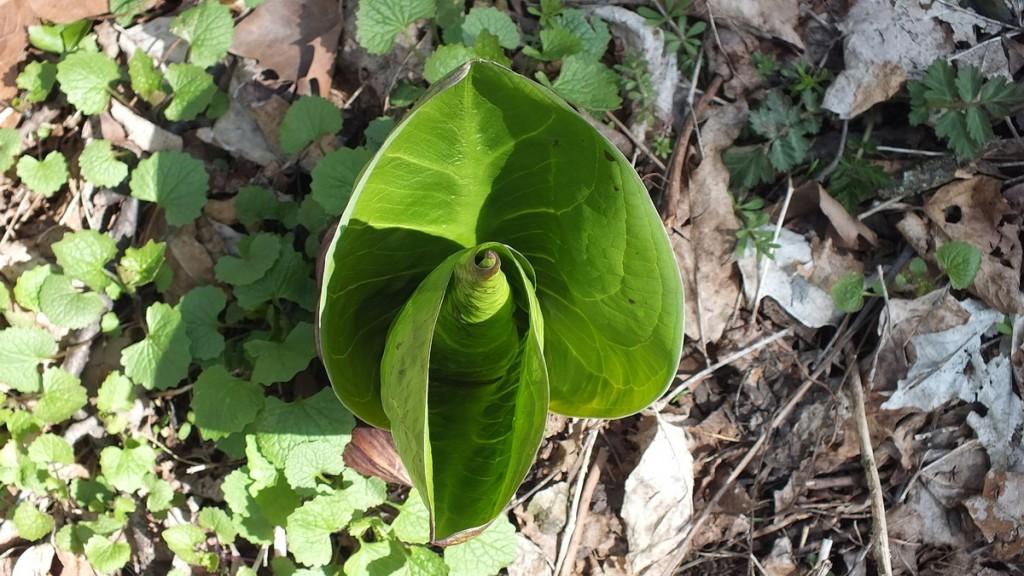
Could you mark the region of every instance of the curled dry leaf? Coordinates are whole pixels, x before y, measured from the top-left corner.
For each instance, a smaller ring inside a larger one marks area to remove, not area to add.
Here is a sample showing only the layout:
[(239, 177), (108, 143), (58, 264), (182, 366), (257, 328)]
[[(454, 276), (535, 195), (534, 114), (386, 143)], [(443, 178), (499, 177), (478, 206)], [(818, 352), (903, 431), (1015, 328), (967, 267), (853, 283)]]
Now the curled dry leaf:
[(126, 143), (125, 139), (133, 145), (146, 152), (153, 152), (165, 150), (181, 150), (183, 142), (181, 137), (164, 129), (138, 114), (116, 100), (112, 100), (108, 117), (117, 123), (104, 122), (101, 118), (103, 135), (113, 143), (121, 146)]
[(342, 27), (338, 0), (269, 0), (258, 6), (236, 27), (231, 51), (237, 55), (257, 60), (261, 66), (274, 71), (279, 80), (297, 83), (297, 93), (326, 95), (330, 92), (335, 59)]
[(907, 78), (916, 76), (937, 58), (950, 54), (954, 47), (953, 41), (946, 33), (941, 23), (930, 17), (919, 2), (893, 2), (889, 0), (858, 0), (839, 27), (844, 34), (844, 60), (847, 68), (838, 75), (827, 91), (823, 105), (843, 118), (851, 118), (865, 111), (875, 104), (887, 100), (898, 92)]
[[(683, 279), (685, 292), (686, 336), (699, 340), (702, 323), (704, 328), (703, 341), (716, 342), (723, 334), (739, 293), (739, 279), (732, 262), (735, 239), (734, 232), (740, 225), (732, 206), (732, 197), (729, 191), (729, 173), (721, 159), (721, 151), (730, 146), (738, 135), (746, 119), (746, 106), (736, 105), (720, 109), (708, 121), (702, 131), (704, 158), (693, 174), (680, 197), (676, 221), (680, 223), (671, 235), (671, 241)], [(701, 317), (698, 323), (698, 300)]]
[(837, 245), (843, 248), (850, 249), (858, 249), (858, 240), (862, 238), (869, 244), (873, 246), (877, 244), (877, 235), (849, 212), (837, 201), (817, 182), (812, 180), (802, 185), (795, 190), (787, 213), (787, 219), (794, 219), (815, 212), (819, 212), (827, 218), (831, 229), (837, 237)]
[(982, 493), (967, 500), (965, 505), (973, 520), (989, 543), (995, 542), (995, 554), (998, 559), (1009, 560), (1024, 553), (1024, 474), (999, 471), (990, 471), (986, 476)]
[(660, 574), (670, 567), (671, 553), (682, 541), (685, 535), (684, 528), (693, 515), (693, 460), (688, 448), (687, 436), (683, 429), (664, 420), (660, 415), (647, 418), (645, 424), (651, 437), (636, 468), (630, 474), (625, 483), (625, 495), (621, 515), (626, 525), (626, 532), (629, 545), (628, 562), (635, 574)]
[[(739, 258), (738, 262), (743, 279), (744, 295), (749, 302), (753, 302), (762, 274), (761, 265), (767, 269), (760, 292), (761, 298), (768, 297), (774, 300), (788, 313), (805, 326), (813, 328), (836, 324), (843, 314), (835, 308), (829, 292), (831, 285), (821, 278), (816, 268), (831, 265), (829, 258), (814, 259), (811, 245), (804, 236), (783, 228), (777, 242), (780, 246), (775, 250), (773, 259), (758, 258), (753, 247), (749, 247)], [(820, 281), (821, 285), (815, 284), (814, 280)], [(845, 272), (851, 271), (847, 266)]]
[(344, 449), (343, 456), (346, 465), (354, 469), (362, 475), (380, 478), (390, 483), (411, 486), (412, 483), (397, 453), (392, 436), (389, 432), (373, 427), (357, 427), (352, 430), (351, 439)]

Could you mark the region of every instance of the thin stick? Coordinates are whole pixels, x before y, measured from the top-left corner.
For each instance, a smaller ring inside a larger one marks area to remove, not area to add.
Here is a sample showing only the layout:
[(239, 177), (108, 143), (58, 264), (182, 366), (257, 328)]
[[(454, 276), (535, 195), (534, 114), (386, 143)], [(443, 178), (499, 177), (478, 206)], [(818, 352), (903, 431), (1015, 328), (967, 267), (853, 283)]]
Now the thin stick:
[(561, 574), (562, 567), (565, 562), (576, 526), (576, 521), (579, 511), (580, 503), (584, 489), (584, 482), (586, 475), (583, 471), (586, 467), (590, 460), (592, 452), (597, 436), (597, 427), (593, 427), (590, 431), (584, 445), (584, 449), (581, 470), (577, 478), (574, 498), (570, 509), (569, 520), (566, 526), (555, 567), (554, 574)]
[(852, 367), (850, 385), (854, 407), (857, 434), (860, 446), (862, 466), (865, 470), (869, 490), (872, 516), (872, 537), (876, 562), (884, 576), (893, 576), (883, 492), (871, 441), (866, 414), (864, 392), (856, 356), (851, 347), (846, 348), (846, 358), (848, 365)]
[(676, 142), (671, 162), (671, 169), (668, 176), (668, 190), (663, 207), (663, 220), (670, 229), (674, 224), (679, 199), (681, 195), (683, 183), (683, 170), (688, 153), (690, 137), (694, 129), (698, 117), (704, 113), (725, 81), (721, 76), (715, 75), (704, 94), (695, 106), (691, 108), (691, 112)]
[[(584, 525), (589, 512), (590, 505), (599, 480), (601, 476), (601, 471), (609, 454), (604, 446), (598, 449), (598, 453), (588, 473), (579, 502), (574, 528)], [(562, 560), (561, 571), (555, 573), (560, 576), (568, 576), (574, 568), (574, 561), (583, 531), (573, 529), (565, 556)]]
[(606, 112), (606, 117), (612, 121), (619, 129), (622, 132), (632, 141), (634, 145), (644, 153), (660, 170), (664, 171), (666, 168), (663, 162), (652, 153), (642, 141), (635, 137), (625, 124), (610, 112)]
[(916, 155), (934, 157), (943, 157), (948, 156), (948, 153), (944, 152), (910, 149), (906, 148), (878, 145), (880, 146), (876, 146), (876, 150), (880, 152), (901, 153), (899, 154)]
[[(766, 258), (759, 256), (758, 262), (761, 267), (757, 287), (752, 305), (751, 326), (756, 322), (759, 306), (764, 284), (773, 258)], [(783, 225), (794, 191), (791, 176), (787, 178), (787, 190), (772, 239), (772, 244), (777, 244)], [(764, 260), (768, 260), (767, 264)]]
[(848, 119), (844, 119), (843, 121), (841, 133), (841, 139), (835, 156), (831, 163), (820, 173), (816, 179), (818, 182), (822, 182), (828, 178), (836, 169), (842, 160), (845, 150), (848, 134)]
[(706, 378), (721, 368), (731, 364), (736, 361), (755, 352), (792, 333), (793, 328), (786, 328), (728, 355), (718, 362), (697, 372), (689, 377), (665, 395), (654, 406), (655, 411), (660, 412), (676, 397), (683, 392)]
[(871, 216), (887, 209), (897, 207), (908, 194), (902, 194), (884, 201), (860, 214), (857, 217), (860, 222)]

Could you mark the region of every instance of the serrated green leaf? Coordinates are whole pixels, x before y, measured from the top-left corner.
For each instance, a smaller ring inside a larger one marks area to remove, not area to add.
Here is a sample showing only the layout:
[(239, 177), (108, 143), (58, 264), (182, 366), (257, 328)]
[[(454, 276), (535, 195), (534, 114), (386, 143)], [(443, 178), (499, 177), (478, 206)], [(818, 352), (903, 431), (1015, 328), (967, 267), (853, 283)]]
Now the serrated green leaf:
[(25, 155), (20, 158), (17, 164), (17, 175), (31, 191), (44, 197), (49, 198), (63, 187), (67, 180), (68, 175), (65, 157), (59, 151), (52, 151), (40, 161), (33, 157)]
[(189, 62), (204, 68), (212, 66), (218, 62), (227, 54), (234, 36), (234, 22), (230, 9), (216, 0), (204, 0), (197, 5), (179, 14), (171, 24), (170, 31), (189, 42)]
[(361, 542), (359, 549), (346, 560), (344, 566), (344, 574), (351, 576), (389, 576), (396, 575), (407, 576), (408, 572), (406, 564), (407, 558), (405, 552), (397, 542), (391, 541), (383, 541), (379, 542)]
[(289, 543), (289, 548), (297, 561), (308, 566), (322, 566), (329, 563), (333, 554), (330, 537), (332, 534), (341, 530), (349, 523), (355, 511), (342, 491), (319, 496), (305, 503), (288, 516), (286, 526), (287, 539)]
[(865, 279), (863, 274), (859, 272), (850, 272), (840, 277), (831, 289), (831, 295), (834, 306), (839, 310), (846, 313), (853, 313), (859, 311), (864, 306), (864, 299)]
[(264, 303), (278, 299), (285, 299), (296, 303), (310, 311), (314, 308), (313, 296), (315, 289), (312, 280), (312, 270), (310, 264), (288, 243), (281, 245), (281, 252), (270, 271), (262, 278), (250, 284), (235, 287), (234, 292), (238, 305), (246, 310), (253, 310)]
[(150, 240), (140, 248), (131, 247), (127, 248), (124, 255), (120, 260), (117, 266), (118, 275), (129, 291), (133, 292), (139, 288), (155, 280), (161, 267), (165, 261), (166, 243)]
[(57, 352), (57, 344), (49, 333), (37, 328), (22, 328), (12, 327), (0, 331), (0, 382), (24, 393), (32, 393), (39, 390), (41, 378), (37, 367), (44, 361), (53, 358)]
[(987, 80), (981, 90), (979, 98), (981, 104), (992, 118), (1001, 118), (1009, 115), (1011, 108), (1024, 102), (1024, 88), (1001, 77), (995, 77)]
[(92, 230), (80, 230), (82, 231), (65, 233), (61, 240), (51, 246), (58, 264), (66, 275), (81, 281), (93, 290), (99, 292), (104, 290), (114, 281), (105, 270), (105, 266), (116, 256), (117, 248), (113, 239), (108, 235)]
[(430, 540), (430, 531), (429, 512), (418, 493), (415, 489), (411, 489), (407, 498), (400, 508), (399, 513), (391, 525), (396, 537), (403, 542), (414, 544), (427, 544)]
[(206, 507), (199, 511), (197, 518), (200, 526), (214, 532), (222, 545), (229, 545), (233, 543), (237, 535), (237, 530), (227, 513), (220, 508)]
[(350, 438), (350, 433), (354, 425), (354, 418), (349, 412), (340, 408), (332, 391), (325, 389), (311, 397), (288, 403), (273, 397), (266, 398), (266, 406), (262, 415), (252, 426), (260, 452), (278, 468), (285, 468), (289, 454), (303, 444), (313, 442), (320, 442), (328, 444), (338, 451), (343, 450)]
[(186, 377), (191, 359), (189, 351), (190, 342), (180, 311), (166, 304), (157, 302), (151, 305), (146, 312), (147, 335), (144, 339), (123, 349), (121, 355), (121, 362), (125, 369), (125, 374), (134, 381), (148, 390), (164, 390), (177, 384)]
[(209, 178), (203, 163), (186, 153), (175, 151), (161, 151), (140, 162), (132, 174), (130, 182), (131, 195), (142, 200), (156, 203), (164, 209), (168, 224), (179, 226), (190, 223), (198, 217), (206, 200), (206, 194), (209, 188)]
[(235, 198), (235, 209), (238, 220), (249, 229), (255, 228), (261, 221), (268, 220), (280, 221), (288, 228), (295, 227), (298, 208), (294, 202), (284, 202), (278, 199), (272, 190), (258, 186), (245, 186), (239, 190)]
[(188, 564), (200, 566), (211, 572), (216, 570), (218, 563), (218, 557), (215, 553), (205, 551), (206, 533), (201, 529), (188, 523), (172, 526), (163, 531), (162, 537), (171, 551)]
[(120, 71), (116, 62), (102, 53), (80, 52), (69, 55), (57, 65), (57, 79), (69, 102), (85, 115), (96, 115), (105, 111), (110, 98), (111, 85), (120, 79)]
[(30, 102), (42, 102), (46, 100), (50, 93), (56, 80), (56, 65), (47, 61), (33, 61), (28, 64), (17, 77), (16, 82), (17, 86), (26, 92), (25, 99)]
[(435, 12), (435, 0), (364, 0), (358, 4), (356, 25), (358, 43), (372, 54), (382, 54), (391, 50), (396, 36), (415, 21), (433, 16)]
[(540, 35), (542, 51), (538, 51), (528, 47), (523, 52), (536, 59), (546, 61), (554, 61), (580, 52), (584, 49), (582, 39), (567, 29), (560, 26), (541, 29)]
[(100, 386), (97, 395), (97, 407), (101, 412), (112, 413), (127, 411), (133, 406), (135, 398), (134, 385), (130, 379), (115, 370), (109, 373)]
[(942, 58), (938, 58), (928, 68), (922, 81), (926, 89), (925, 95), (928, 100), (948, 102), (954, 102), (957, 98), (958, 91), (956, 83), (956, 73), (953, 67), (949, 62)]
[(272, 486), (278, 483), (279, 477), (278, 469), (270, 462), (266, 459), (260, 451), (256, 440), (256, 436), (252, 434), (245, 434), (245, 456), (247, 460), (248, 472), (248, 476), (252, 481), (248, 488), (251, 493), (257, 493), (265, 488)]
[(21, 147), (21, 137), (17, 130), (10, 128), (0, 128), (0, 173), (5, 172), (14, 164), (14, 158), (20, 153)]
[(957, 90), (957, 94), (962, 101), (967, 102), (972, 102), (980, 93), (984, 79), (981, 73), (977, 68), (968, 65), (966, 66), (960, 66), (957, 72), (955, 83)]
[(111, 142), (104, 140), (92, 140), (87, 143), (78, 159), (81, 174), (86, 180), (97, 186), (104, 187), (114, 187), (121, 183), (128, 175), (128, 165), (117, 159), (112, 149)]
[(354, 149), (342, 148), (335, 150), (321, 158), (312, 172), (311, 192), (312, 196), (324, 209), (329, 215), (336, 216), (343, 212), (348, 203), (355, 180), (372, 155), (367, 149), (359, 147)]
[(316, 354), (313, 327), (310, 323), (302, 322), (294, 327), (283, 342), (276, 342), (257, 339), (248, 340), (244, 346), (246, 353), (255, 360), (251, 381), (265, 386), (273, 383), (290, 381), (293, 377), (307, 367)]
[(183, 319), (190, 342), (190, 351), (193, 358), (200, 360), (208, 360), (218, 357), (224, 349), (225, 344), (224, 339), (219, 330), (218, 317), (225, 307), (226, 303), (226, 296), (222, 290), (214, 286), (201, 286), (193, 289), (184, 295), (178, 305)]
[(801, 132), (794, 130), (789, 130), (788, 132), (772, 141), (769, 147), (768, 157), (775, 170), (782, 172), (788, 172), (803, 162), (811, 145)]
[(615, 72), (600, 62), (591, 60), (581, 55), (573, 55), (564, 59), (559, 76), (552, 85), (552, 89), (567, 100), (587, 110), (596, 111), (612, 110), (621, 106), (622, 101), (618, 91), (618, 77)]
[(449, 568), (444, 562), (443, 558), (429, 549), (421, 546), (411, 546), (408, 550), (407, 568), (408, 576), (447, 576), (449, 573)]
[(171, 101), (164, 113), (167, 119), (173, 121), (189, 121), (194, 119), (208, 107), (217, 91), (213, 78), (204, 68), (190, 64), (170, 64), (167, 69), (166, 78), (172, 90), (173, 96)]
[(590, 15), (579, 9), (563, 9), (556, 18), (556, 24), (571, 32), (582, 41), (583, 53), (588, 57), (594, 60), (600, 60), (605, 53), (611, 39), (611, 35), (607, 25), (602, 19), (596, 16)]
[(147, 478), (153, 475), (156, 462), (156, 452), (145, 443), (132, 448), (122, 448), (114, 446), (109, 446), (103, 449), (100, 454), (100, 465), (102, 473), (111, 486), (118, 490), (128, 493), (134, 493), (145, 488)]
[(49, 534), (54, 526), (54, 520), (50, 515), (37, 509), (33, 504), (27, 501), (23, 501), (15, 508), (13, 516), (13, 522), (19, 536), (24, 539), (30, 541), (35, 541), (40, 539)]
[(232, 433), (240, 432), (248, 425), (254, 421), (264, 405), (263, 391), (256, 385), (233, 377), (223, 366), (215, 365), (204, 370), (194, 384), (191, 407), (195, 415), (195, 423), (204, 439), (215, 440), (222, 438)]
[(965, 122), (969, 137), (975, 142), (981, 145), (988, 142), (995, 137), (988, 117), (980, 107), (975, 106), (967, 109), (965, 113)]
[(512, 51), (517, 48), (521, 42), (519, 31), (516, 25), (507, 13), (492, 7), (474, 7), (466, 16), (462, 24), (463, 39), (466, 44), (472, 46), (479, 34), (485, 31), (489, 32), (497, 37), (501, 46)]
[(40, 310), (50, 321), (56, 325), (72, 329), (79, 329), (88, 326), (99, 319), (105, 310), (106, 305), (100, 295), (94, 292), (82, 291), (75, 288), (70, 277), (56, 274), (47, 277), (39, 291), (39, 300)]
[(215, 275), (219, 281), (238, 286), (248, 285), (264, 277), (277, 260), (281, 250), (281, 238), (275, 234), (267, 233), (259, 233), (254, 235), (243, 237), (238, 244), (239, 257), (229, 256), (222, 256), (215, 265)]
[(74, 455), (73, 450), (70, 444), (60, 436), (50, 433), (45, 433), (36, 438), (28, 448), (27, 453), (30, 460), (40, 465), (53, 464), (72, 464), (74, 461)]
[(124, 542), (114, 542), (105, 537), (98, 535), (93, 535), (85, 544), (85, 555), (89, 562), (96, 571), (106, 574), (115, 573), (125, 566), (130, 558), (131, 552), (130, 546)]
[(109, 7), (111, 14), (116, 16), (118, 24), (123, 26), (127, 26), (133, 21), (134, 17), (148, 9), (154, 4), (156, 0), (109, 0)]
[(775, 171), (767, 155), (763, 146), (759, 145), (740, 147), (732, 147), (723, 152), (722, 159), (730, 174), (730, 188), (737, 190), (747, 190), (763, 183), (769, 183), (773, 181), (775, 176)]
[(936, 250), (935, 256), (938, 265), (948, 276), (952, 287), (958, 289), (966, 289), (972, 284), (980, 268), (982, 260), (981, 252), (976, 247), (969, 243), (961, 241), (952, 241), (944, 244)]
[(427, 59), (424, 64), (423, 77), (430, 83), (434, 83), (443, 78), (473, 57), (475, 52), (471, 48), (462, 44), (440, 45)]
[(504, 51), (497, 36), (488, 31), (484, 30), (477, 35), (473, 47), (473, 51), (476, 57), (494, 62), (504, 66), (511, 66), (511, 60), (506, 56)]
[(337, 476), (345, 470), (345, 463), (342, 457), (342, 450), (338, 450), (336, 446), (326, 443), (318, 442), (302, 443), (287, 456), (284, 471), (285, 476), (289, 484), (295, 489), (313, 489), (317, 487), (317, 478), (325, 475)]
[(287, 153), (294, 154), (299, 152), (312, 142), (322, 136), (340, 131), (342, 124), (342, 112), (328, 100), (318, 96), (302, 96), (291, 104), (282, 121), (279, 132), (279, 138), (281, 149)]
[(967, 126), (965, 114), (955, 110), (947, 110), (937, 117), (934, 124), (936, 135), (945, 140), (959, 157), (972, 157), (979, 151), (980, 145), (971, 138)]
[(68, 419), (88, 402), (87, 392), (77, 377), (59, 368), (51, 367), (44, 372), (42, 379), (42, 396), (37, 403), (33, 415), (44, 423), (57, 423)]
[(170, 483), (154, 475), (145, 477), (145, 487), (147, 492), (146, 503), (146, 509), (152, 513), (164, 512), (170, 508), (173, 502), (174, 496), (174, 490)]
[(33, 311), (39, 311), (39, 305), (38, 296), (40, 288), (47, 277), (54, 273), (53, 268), (47, 264), (43, 264), (34, 267), (22, 273), (18, 278), (15, 285), (14, 292), (15, 301), (23, 308)]
[(517, 556), (517, 545), (514, 526), (504, 517), (500, 517), (478, 536), (463, 543), (450, 546), (445, 550), (444, 561), (450, 567), (449, 576), (481, 576), (498, 574), (500, 570), (513, 562)]
[(151, 56), (141, 49), (137, 49), (128, 62), (128, 72), (132, 90), (141, 98), (151, 104), (156, 104), (164, 98), (163, 89), (163, 76)]

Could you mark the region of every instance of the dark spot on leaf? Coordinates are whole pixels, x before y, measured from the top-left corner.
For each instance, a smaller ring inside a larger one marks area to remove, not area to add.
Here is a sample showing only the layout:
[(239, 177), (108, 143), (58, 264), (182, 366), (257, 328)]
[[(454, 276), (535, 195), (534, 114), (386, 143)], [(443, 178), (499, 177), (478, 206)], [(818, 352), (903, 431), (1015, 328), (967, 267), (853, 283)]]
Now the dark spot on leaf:
[(606, 150), (605, 149), (604, 154), (605, 158), (610, 162), (614, 162), (615, 160), (614, 156), (608, 151)]
[(961, 221), (962, 217), (962, 211), (960, 207), (955, 205), (953, 205), (946, 208), (944, 212), (944, 216), (947, 223), (955, 224)]
[(628, 301), (631, 304), (636, 304), (636, 302), (633, 298), (629, 298)]

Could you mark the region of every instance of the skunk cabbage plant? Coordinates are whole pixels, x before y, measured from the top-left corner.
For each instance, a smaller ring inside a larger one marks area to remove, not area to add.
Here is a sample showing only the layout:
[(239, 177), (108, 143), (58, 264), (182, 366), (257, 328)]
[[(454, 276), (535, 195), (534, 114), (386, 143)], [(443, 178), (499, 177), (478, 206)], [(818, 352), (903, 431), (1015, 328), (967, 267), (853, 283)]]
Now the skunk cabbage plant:
[(430, 512), (432, 540), (445, 544), (471, 537), (500, 514), (526, 475), (542, 440), (548, 411), (575, 417), (617, 418), (638, 412), (664, 393), (677, 368), (682, 346), (682, 285), (670, 245), (642, 181), (620, 152), (553, 92), (497, 64), (473, 60), (436, 85), (393, 131), (357, 180), (341, 221), (323, 256), (318, 317), (320, 354), (341, 403), (366, 422), (392, 431), (397, 451)]

